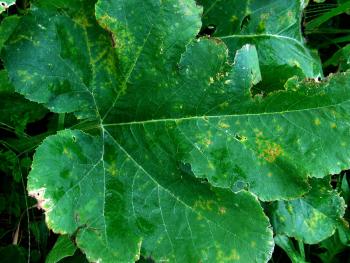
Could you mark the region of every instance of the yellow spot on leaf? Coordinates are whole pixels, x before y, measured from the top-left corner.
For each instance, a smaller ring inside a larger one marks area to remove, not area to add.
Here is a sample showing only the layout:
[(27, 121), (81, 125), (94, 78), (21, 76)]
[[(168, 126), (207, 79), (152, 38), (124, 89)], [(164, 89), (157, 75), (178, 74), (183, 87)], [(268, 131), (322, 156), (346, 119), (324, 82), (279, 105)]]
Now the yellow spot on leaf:
[(238, 17), (233, 15), (230, 19), (230, 22), (234, 23), (235, 22), (238, 20)]
[(196, 209), (197, 208), (201, 208), (199, 209), (211, 211), (213, 210), (214, 202), (213, 200), (197, 200), (194, 204), (194, 208)]
[(276, 127), (276, 131), (278, 132), (282, 132), (283, 130), (283, 128), (279, 125), (277, 126)]
[(218, 250), (217, 258), (217, 262), (229, 262), (236, 261), (240, 260), (240, 256), (237, 251), (236, 249), (232, 249), (231, 253), (229, 255), (225, 255), (223, 251), (222, 250)]
[(67, 156), (68, 158), (72, 158), (72, 154), (65, 146), (63, 149), (63, 154)]
[(255, 241), (251, 241), (251, 246), (252, 248), (256, 247), (256, 242)]
[(203, 140), (203, 144), (207, 147), (209, 147), (212, 143), (212, 141), (210, 139), (206, 138)]
[(25, 81), (30, 81), (32, 78), (32, 73), (31, 75), (28, 71), (22, 70), (17, 70), (17, 73), (19, 76), (20, 77)]
[(222, 122), (219, 122), (219, 127), (223, 129), (227, 129), (230, 128), (230, 125), (226, 123)]
[(107, 172), (112, 176), (116, 176), (118, 173), (118, 169), (116, 167), (116, 163), (114, 162), (108, 167)]
[(219, 207), (219, 214), (222, 215), (226, 214), (227, 211), (225, 207)]
[(197, 221), (199, 221), (203, 220), (203, 216), (200, 214), (198, 214), (196, 218)]
[(228, 102), (224, 102), (222, 103), (218, 106), (222, 109), (224, 109), (228, 107), (229, 105), (229, 103)]
[(311, 229), (317, 230), (319, 224), (326, 219), (326, 216), (323, 214), (318, 212), (314, 212), (310, 217), (305, 220), (305, 224)]
[(254, 129), (255, 134), (256, 132), (256, 137), (262, 137), (263, 136), (263, 132), (256, 128), (257, 129)]
[(268, 177), (272, 177), (273, 174), (270, 172), (268, 173)]
[(213, 163), (209, 161), (208, 164), (208, 168), (211, 170), (215, 170), (215, 167)]
[(331, 123), (331, 128), (333, 129), (337, 128), (337, 125), (335, 123)]
[(321, 125), (321, 122), (319, 118), (317, 118), (314, 120), (314, 124), (317, 126)]

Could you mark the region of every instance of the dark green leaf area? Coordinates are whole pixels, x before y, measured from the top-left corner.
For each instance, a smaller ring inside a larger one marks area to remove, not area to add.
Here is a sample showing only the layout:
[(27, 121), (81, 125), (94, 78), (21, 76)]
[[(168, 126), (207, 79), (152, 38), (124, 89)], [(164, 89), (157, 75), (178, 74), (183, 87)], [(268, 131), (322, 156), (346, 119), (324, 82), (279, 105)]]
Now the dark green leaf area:
[(335, 190), (332, 190), (328, 178), (322, 179), (311, 179), (311, 189), (309, 193), (302, 197), (291, 201), (278, 201), (271, 205), (271, 216), (270, 218), (276, 233), (284, 234), (290, 237), (293, 237), (308, 244), (315, 244), (325, 239), (333, 234), (338, 226), (342, 223), (342, 218), (345, 212), (345, 205), (344, 201)]
[[(230, 110), (238, 112), (233, 114), (216, 113), (206, 116), (180, 117), (121, 123), (107, 123), (103, 125), (139, 163), (156, 171), (152, 164), (157, 163), (162, 167), (161, 160), (165, 163), (178, 162), (191, 164), (192, 173), (197, 177), (208, 179), (212, 185), (235, 189), (237, 183), (244, 182), (248, 190), (257, 194), (263, 200), (297, 197), (308, 191), (307, 176), (322, 177), (330, 173), (336, 173), (347, 166), (348, 151), (346, 146), (348, 136), (346, 107), (348, 107), (347, 97), (348, 75), (344, 74), (331, 78), (327, 82), (319, 83), (313, 82), (289, 83), (288, 91), (278, 92), (262, 100), (248, 98), (244, 88), (238, 88), (240, 80), (231, 85), (231, 92), (237, 94), (234, 98), (242, 98), (241, 104), (224, 104), (221, 111)], [(338, 152), (334, 157), (329, 152)], [(247, 76), (254, 80), (259, 77)], [(240, 53), (236, 61), (238, 65)]]
[[(180, 3), (173, 1), (160, 4), (147, 0), (142, 6), (131, 0), (125, 5), (115, 2), (99, 1), (96, 7), (96, 16), (100, 24), (112, 34), (105, 33), (92, 21), (60, 14), (48, 15), (50, 11), (38, 10), (24, 18), (16, 39), (11, 40), (6, 50), (6, 64), (17, 88), (31, 98), (45, 103), (54, 111), (75, 111), (78, 116), (94, 118), (110, 131), (127, 150), (130, 155), (146, 166), (159, 161), (150, 155), (149, 160), (144, 159), (147, 153), (158, 149), (168, 152), (167, 147), (178, 149), (177, 159), (170, 158), (170, 162), (190, 163), (194, 176), (207, 179), (213, 185), (237, 190), (236, 184), (244, 183), (244, 187), (264, 200), (295, 198), (308, 191), (307, 176), (321, 177), (331, 173), (336, 173), (348, 166), (348, 131), (347, 127), (348, 89), (348, 73), (333, 77), (321, 83), (313, 81), (298, 82), (294, 77), (286, 83), (284, 91), (274, 93), (263, 99), (259, 96), (251, 97), (252, 87), (261, 82), (260, 57), (254, 46), (246, 44), (236, 52), (233, 66), (227, 62), (228, 53), (225, 46), (221, 41), (202, 38), (191, 42), (200, 28), (200, 9), (192, 2)], [(50, 63), (56, 73), (61, 72), (59, 77), (45, 76)], [(134, 14), (145, 9), (150, 10), (147, 21)], [(156, 141), (155, 128), (164, 136), (164, 142)], [(137, 145), (145, 145), (143, 156), (138, 157)], [(93, 40), (88, 37), (93, 33), (94, 39), (103, 39), (92, 46)], [(29, 81), (21, 74), (29, 73), (34, 82)], [(24, 61), (35, 61), (34, 65), (22, 65)], [(168, 139), (166, 134), (168, 126), (173, 127)], [(49, 52), (48, 47), (55, 47), (57, 52)], [(114, 39), (115, 49), (112, 49), (110, 37)], [(30, 45), (33, 51), (19, 47)], [(133, 129), (139, 129), (136, 136)]]
[(294, 38), (301, 39), (301, 36), (299, 30), (300, 15), (299, 11), (303, 8), (299, 2), (299, 1), (258, 0), (249, 1), (245, 0), (242, 1), (236, 0), (231, 1), (225, 0), (212, 1), (208, 0), (199, 0), (199, 2), (204, 8), (204, 26), (214, 25), (216, 30), (214, 35), (219, 36), (241, 33), (250, 34), (277, 33), (288, 36), (292, 35)]
[[(16, 90), (29, 99), (46, 105), (53, 112), (76, 112), (77, 117), (97, 117), (104, 111), (104, 107), (109, 105), (116, 93), (114, 89), (115, 85), (115, 63), (109, 35), (101, 29), (88, 13), (84, 16), (72, 18), (64, 14), (59, 14), (54, 11), (34, 8), (31, 14), (22, 18), (19, 25), (7, 44), (4, 61)], [(99, 103), (103, 96), (104, 105)], [(101, 105), (97, 109), (97, 104)]]
[(203, 24), (203, 28), (211, 27), (215, 29), (214, 36), (223, 40), (227, 45), (230, 51), (230, 57), (233, 58), (236, 51), (241, 48), (244, 44), (251, 44), (257, 47), (262, 75), (262, 83), (256, 89), (256, 93), (266, 94), (275, 90), (283, 89), (283, 84), (291, 77), (295, 75), (302, 77), (322, 77), (322, 70), (320, 61), (315, 52), (308, 49), (304, 43), (303, 37), (301, 33), (301, 15), (303, 8), (301, 1), (277, 0), (263, 0), (244, 1), (236, 0), (232, 1), (224, 0), (213, 1), (207, 0), (202, 0), (198, 2), (204, 7)]
[[(55, 232), (71, 236), (90, 261), (120, 262), (132, 262), (138, 259), (141, 253), (158, 261), (181, 262), (267, 262), (274, 247), (271, 230), (257, 198), (268, 201), (312, 198), (315, 179), (311, 179), (311, 193), (309, 178), (327, 176), (350, 166), (349, 159), (349, 73), (338, 74), (321, 81), (303, 78), (321, 75), (318, 62), (296, 33), (301, 3), (291, 2), (290, 22), (282, 23), (286, 30), (254, 32), (249, 23), (258, 19), (243, 15), (241, 33), (213, 39), (205, 37), (196, 38), (201, 26), (201, 8), (193, 1), (166, 0), (98, 1), (95, 9), (93, 1), (76, 1), (70, 6), (65, 0), (37, 1), (23, 19), (6, 45), (3, 58), (11, 80), (18, 92), (58, 113), (73, 113), (80, 119), (90, 119), (79, 126), (91, 134), (75, 130), (65, 130), (46, 139), (37, 151), (29, 178), (28, 189), (45, 211), (47, 223)], [(284, 10), (288, 3), (275, 1), (270, 10)], [(332, 233), (333, 228), (325, 234), (324, 239)]]
[(14, 88), (10, 83), (8, 79), (8, 73), (4, 70), (0, 70), (0, 98), (1, 102), (0, 107), (0, 128), (9, 131), (13, 132), (19, 135), (23, 135), (25, 131), (27, 124), (38, 120), (44, 117), (47, 112), (45, 108), (38, 104), (27, 100), (20, 95), (14, 92)]
[(12, 175), (14, 181), (19, 182), (20, 182), (21, 178), (21, 173), (16, 154), (13, 151), (9, 150), (0, 150), (0, 171), (8, 175)]
[(5, 43), (10, 36), (11, 35), (18, 24), (19, 20), (20, 20), (18, 16), (11, 16), (2, 20), (0, 26), (0, 53)]
[(344, 226), (340, 226), (337, 230), (334, 235), (319, 243), (320, 248), (324, 249), (323, 253), (319, 253), (318, 257), (323, 261), (321, 262), (332, 262), (339, 263), (343, 262), (348, 258), (348, 254), (350, 250), (349, 246), (350, 236), (350, 231), (348, 225)]
[[(211, 188), (208, 184), (202, 183), (188, 175), (184, 174), (175, 167), (167, 170), (166, 176), (145, 170), (107, 131), (102, 138), (92, 137), (79, 131), (66, 130), (46, 139), (37, 151), (28, 184), (30, 194), (38, 199), (40, 206), (46, 210), (46, 220), (50, 228), (57, 232), (71, 234), (76, 232), (76, 243), (86, 253), (89, 260), (94, 261), (100, 259), (107, 262), (112, 262), (117, 259), (121, 262), (131, 262), (139, 258), (141, 245), (145, 251), (145, 256), (151, 256), (157, 260), (167, 260), (171, 262), (230, 262), (235, 261), (244, 262), (257, 260), (263, 262), (268, 261), (273, 245), (272, 232), (257, 199), (244, 190), (236, 194), (229, 191)], [(44, 162), (48, 166), (41, 166)], [(255, 217), (248, 217), (252, 213)]]
[(9, 245), (5, 247), (0, 247), (0, 251), (1, 261), (5, 263), (11, 263), (15, 262), (22, 263), (26, 262), (26, 251), (22, 247), (15, 245)]

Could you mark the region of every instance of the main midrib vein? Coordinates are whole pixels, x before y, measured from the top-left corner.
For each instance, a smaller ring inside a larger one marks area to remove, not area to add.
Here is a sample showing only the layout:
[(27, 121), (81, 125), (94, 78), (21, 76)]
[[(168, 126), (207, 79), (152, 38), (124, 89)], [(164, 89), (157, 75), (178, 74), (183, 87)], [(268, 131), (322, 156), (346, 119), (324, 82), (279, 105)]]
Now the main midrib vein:
[(220, 36), (217, 38), (221, 39), (240, 38), (256, 38), (267, 37), (278, 38), (288, 40), (296, 43), (300, 46), (305, 50), (307, 50), (303, 43), (291, 37), (281, 35), (265, 33), (266, 34), (249, 34), (243, 35), (245, 34), (239, 34), (241, 35), (236, 34), (224, 36)]
[(116, 126), (123, 126), (136, 125), (152, 123), (163, 122), (178, 122), (185, 121), (202, 119), (204, 120), (222, 118), (231, 118), (236, 117), (253, 116), (272, 115), (285, 114), (299, 112), (304, 112), (315, 110), (319, 110), (327, 108), (334, 107), (338, 106), (342, 104), (349, 103), (350, 99), (337, 103), (324, 106), (309, 108), (297, 109), (293, 110), (279, 111), (268, 112), (252, 113), (232, 114), (216, 115), (190, 116), (191, 117), (169, 118), (156, 119), (141, 121), (136, 121), (120, 123), (113, 123), (101, 124), (105, 127)]

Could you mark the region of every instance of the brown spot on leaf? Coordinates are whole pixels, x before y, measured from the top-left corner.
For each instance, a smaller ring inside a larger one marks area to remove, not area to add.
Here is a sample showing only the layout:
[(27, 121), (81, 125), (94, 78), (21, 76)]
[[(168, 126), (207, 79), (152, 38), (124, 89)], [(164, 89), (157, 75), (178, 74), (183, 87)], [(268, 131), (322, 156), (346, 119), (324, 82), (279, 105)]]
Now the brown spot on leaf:
[(224, 215), (226, 212), (226, 208), (224, 207), (219, 207), (219, 213), (220, 215)]
[(258, 148), (259, 158), (265, 159), (266, 161), (271, 163), (273, 162), (279, 157), (283, 155), (283, 151), (282, 146), (274, 142), (272, 142), (264, 138), (263, 137), (261, 133), (259, 133), (256, 138), (256, 143)]

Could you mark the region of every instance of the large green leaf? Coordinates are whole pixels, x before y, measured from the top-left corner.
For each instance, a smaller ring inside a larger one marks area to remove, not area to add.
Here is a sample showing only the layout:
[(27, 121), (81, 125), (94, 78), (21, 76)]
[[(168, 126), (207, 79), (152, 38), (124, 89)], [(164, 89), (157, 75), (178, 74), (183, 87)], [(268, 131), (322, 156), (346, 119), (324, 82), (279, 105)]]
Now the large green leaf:
[(338, 226), (342, 224), (342, 218), (345, 212), (345, 202), (336, 191), (332, 190), (329, 184), (329, 179), (325, 178), (326, 179), (315, 179), (311, 180), (311, 184), (312, 188), (308, 194), (298, 199), (291, 201), (278, 201), (272, 205), (271, 220), (275, 230), (278, 233), (285, 234), (291, 237), (295, 237), (299, 240), (309, 244), (315, 244), (325, 239), (333, 234)]
[(93, 137), (82, 132), (66, 130), (48, 138), (37, 150), (28, 184), (29, 193), (38, 199), (40, 207), (46, 210), (46, 220), (50, 228), (62, 234), (72, 234), (77, 230), (76, 243), (86, 254), (90, 261), (121, 262), (131, 262), (138, 259), (141, 247), (157, 261), (184, 262), (254, 262), (265, 262), (269, 259), (273, 245), (272, 232), (257, 199), (245, 191), (235, 194), (229, 191), (211, 188), (208, 184), (195, 179), (184, 172), (169, 173), (165, 176), (150, 173), (143, 167), (112, 137), (106, 132), (103, 137)]
[(89, 118), (95, 125), (84, 131), (66, 130), (46, 139), (37, 151), (29, 178), (28, 189), (39, 201), (39, 205), (45, 209), (49, 226), (56, 232), (76, 236), (76, 243), (92, 261), (103, 260), (109, 262), (122, 261), (131, 262), (139, 257), (140, 250), (159, 261), (182, 262), (230, 262), (235, 260), (243, 262), (268, 261), (273, 245), (272, 234), (255, 194), (262, 200), (276, 200), (300, 197), (309, 190), (308, 176), (321, 177), (349, 166), (349, 72), (332, 76), (322, 83), (292, 78), (285, 84), (285, 90), (273, 93), (263, 99), (258, 96), (251, 97), (252, 87), (261, 82), (261, 61), (254, 45), (243, 45), (234, 55), (234, 63), (230, 64), (227, 46), (219, 39), (195, 38), (201, 27), (201, 9), (191, 0), (99, 1), (96, 6), (97, 23), (94, 17), (95, 1), (77, 1), (69, 7), (64, 0), (39, 1), (28, 16), (23, 17), (13, 36), (7, 43), (4, 56), (5, 65), (17, 90), (28, 98), (44, 104), (53, 112), (73, 112), (80, 118)]
[(264, 93), (278, 89), (282, 89), (286, 80), (294, 75), (313, 78), (322, 77), (322, 71), (319, 59), (315, 56), (314, 52), (308, 49), (305, 44), (301, 31), (302, 18), (301, 14), (304, 6), (303, 1), (295, 0), (221, 0), (214, 1), (210, 0), (199, 0), (199, 3), (203, 5), (204, 11), (203, 28), (210, 27), (215, 27), (214, 36), (218, 37), (226, 43), (230, 51), (231, 57), (233, 57), (236, 51), (244, 45), (248, 43), (256, 45), (259, 57), (262, 74), (262, 82), (255, 88), (258, 93)]
[[(115, 42), (118, 47), (135, 45), (134, 55), (126, 48), (117, 48), (114, 57), (111, 40), (95, 23), (78, 24), (76, 17), (71, 18), (66, 15), (51, 15), (52, 11), (34, 10), (33, 14), (23, 19), (17, 33), (10, 41), (6, 49), (5, 62), (17, 90), (31, 99), (46, 103), (51, 110), (58, 112), (75, 111), (78, 116), (96, 117), (103, 132), (108, 131), (136, 160), (153, 173), (163, 173), (171, 168), (162, 163), (188, 164), (195, 177), (206, 178), (215, 186), (237, 189), (244, 187), (264, 200), (296, 197), (308, 191), (307, 177), (335, 173), (348, 166), (348, 142), (347, 115), (349, 78), (347, 74), (330, 78), (326, 83), (305, 82), (299, 83), (292, 78), (286, 85), (287, 91), (276, 93), (263, 100), (250, 98), (250, 88), (261, 80), (256, 52), (253, 46), (244, 46), (236, 55), (234, 67), (227, 64), (227, 52), (224, 44), (215, 40), (202, 39), (185, 46), (199, 29), (194, 20), (199, 20), (199, 10), (191, 1), (182, 5), (165, 3), (156, 7), (151, 5), (158, 2), (149, 0), (150, 19), (159, 19), (149, 25), (139, 16), (130, 15), (130, 20), (123, 14), (128, 11), (135, 12), (148, 6), (135, 4), (135, 9), (111, 6), (103, 2), (96, 7), (98, 17), (103, 25), (115, 31)], [(96, 43), (86, 37), (86, 33), (100, 36)], [(174, 26), (178, 20), (185, 25), (192, 30)], [(181, 11), (187, 20), (173, 14)], [(88, 20), (80, 15), (79, 21)], [(118, 11), (123, 18), (118, 20)], [(58, 52), (47, 52), (55, 48)], [(35, 61), (29, 64), (22, 61)], [(139, 30), (142, 25), (147, 29)], [(337, 143), (331, 141), (336, 137)]]

